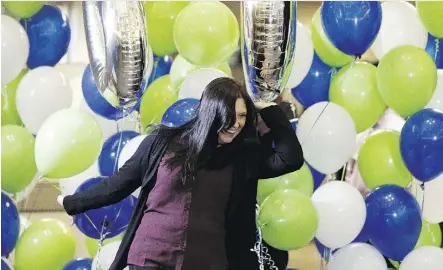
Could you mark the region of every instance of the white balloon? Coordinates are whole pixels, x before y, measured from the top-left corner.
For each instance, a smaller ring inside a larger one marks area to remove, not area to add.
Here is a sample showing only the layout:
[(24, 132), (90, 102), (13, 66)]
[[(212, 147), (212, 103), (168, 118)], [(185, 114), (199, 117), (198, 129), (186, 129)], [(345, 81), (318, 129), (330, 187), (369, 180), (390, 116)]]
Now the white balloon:
[(443, 249), (438, 247), (430, 246), (424, 246), (414, 250), (406, 256), (400, 265), (399, 270), (443, 270)]
[(203, 92), (208, 84), (215, 79), (223, 77), (230, 77), (222, 71), (216, 69), (210, 68), (200, 68), (190, 73), (185, 79), (180, 87), (179, 92), (179, 99), (190, 98), (200, 99)]
[[(333, 254), (331, 259), (328, 264), (328, 270), (387, 270), (387, 265), (382, 255), (377, 249), (370, 245), (365, 243), (353, 243), (340, 249), (335, 253)], [(418, 269), (423, 270), (420, 268), (416, 268)]]
[(29, 54), (29, 42), (27, 34), (23, 27), (19, 23), (18, 21), (6, 15), (1, 15), (1, 82), (3, 86), (13, 80), (19, 74), (21, 70), (25, 68)]
[(388, 52), (395, 47), (402, 45), (412, 45), (424, 49), (426, 46), (428, 37), (428, 33), (421, 21), (415, 7), (410, 3), (403, 1), (386, 1), (381, 4), (382, 8), (382, 23), (377, 37), (371, 47), (372, 51), (377, 58), (380, 59)]
[(311, 106), (303, 113), (298, 122), (297, 129), (297, 135), (301, 143), (305, 160), (313, 167), (320, 172), (327, 174), (335, 173), (345, 164), (356, 150), (356, 138), (357, 136), (354, 122), (348, 112), (340, 106), (331, 102), (320, 102)]
[[(115, 241), (110, 243), (103, 246), (97, 253), (92, 263), (91, 270), (109, 270), (111, 265), (115, 258), (119, 247), (121, 243), (121, 241)], [(128, 270), (128, 267), (127, 267), (122, 270)]]
[(333, 181), (319, 187), (313, 194), (311, 198), (314, 205), (317, 211), (319, 219), (319, 225), (316, 233), (316, 237), (323, 245), (332, 249), (340, 248), (350, 243), (356, 238), (363, 228), (366, 218), (366, 206), (363, 197), (357, 189), (348, 183), (339, 181)]
[(59, 110), (71, 107), (73, 99), (73, 92), (69, 83), (63, 74), (51, 67), (46, 66), (42, 66), (29, 71), (22, 79), (18, 85), (16, 97), (17, 109), (22, 120), (25, 125), (32, 133), (37, 134), (42, 124), (50, 115)]
[(82, 183), (91, 178), (100, 176), (98, 164), (98, 161), (95, 161), (90, 167), (81, 173), (74, 176), (68, 178), (64, 178), (59, 180), (61, 190), (61, 194), (65, 196), (74, 194), (77, 189)]
[(20, 229), (19, 236), (21, 236), (21, 234), (33, 223), (24, 215), (22, 214), (19, 216), (20, 220)]
[(443, 191), (443, 174), (434, 179), (431, 181), (425, 183), (424, 188), (424, 194), (420, 187), (417, 188), (415, 194), (418, 202), (421, 203), (423, 202), (423, 209), (422, 214), (424, 219), (430, 223), (438, 223), (443, 222), (443, 195), (442, 197)]
[(297, 21), (296, 38), (296, 46), (292, 68), (291, 73), (287, 82), (286, 88), (293, 88), (297, 86), (301, 83), (308, 73), (311, 67), (314, 55), (313, 43), (309, 32), (308, 27)]
[(436, 88), (432, 97), (428, 104), (427, 103), (426, 108), (430, 108), (442, 110), (443, 112), (443, 69), (439, 69), (438, 71), (437, 69), (437, 83)]

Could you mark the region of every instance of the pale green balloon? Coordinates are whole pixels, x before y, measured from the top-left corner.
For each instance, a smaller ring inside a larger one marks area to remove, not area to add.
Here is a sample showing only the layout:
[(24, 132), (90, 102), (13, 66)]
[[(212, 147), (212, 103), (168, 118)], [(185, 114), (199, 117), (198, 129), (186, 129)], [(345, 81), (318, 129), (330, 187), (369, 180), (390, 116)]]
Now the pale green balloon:
[(35, 14), (44, 6), (45, 2), (43, 1), (3, 1), (3, 6), (11, 13), (16, 16), (20, 18), (29, 18), (33, 16)]
[(73, 234), (71, 228), (59, 220), (47, 218), (33, 223), (26, 229), (20, 237), (15, 248), (15, 260), (14, 270), (21, 270), (39, 269), (50, 270), (58, 270), (63, 269), (64, 265), (73, 259), (75, 254), (76, 242)]
[(36, 139), (35, 152), (37, 167), (40, 172), (45, 176), (49, 178), (67, 178), (79, 174), (91, 166), (97, 158), (100, 152), (102, 144), (102, 132), (100, 127), (93, 116), (87, 112), (82, 110), (69, 108), (57, 111), (48, 118), (42, 125)]
[(1, 125), (23, 125), (21, 119), (17, 110), (16, 102), (16, 98), (17, 88), (19, 83), (23, 77), (27, 73), (27, 69), (23, 69), (16, 78), (7, 84), (2, 86), (1, 109)]
[[(89, 254), (92, 258), (94, 258), (98, 251), (99, 244), (99, 240), (88, 237), (85, 237), (85, 244)], [(105, 246), (105, 245), (113, 242), (122, 240), (123, 235), (121, 234), (112, 238), (106, 239), (103, 242), (103, 246)]]
[(37, 172), (34, 152), (35, 142), (34, 135), (26, 129), (24, 127), (11, 125), (2, 126), (1, 133), (1, 186), (3, 190), (9, 193), (16, 193), (21, 191), (30, 184)]
[(438, 38), (443, 38), (443, 1), (417, 1), (416, 3), (417, 11), (419, 15), (421, 20), (428, 31), (434, 36)]

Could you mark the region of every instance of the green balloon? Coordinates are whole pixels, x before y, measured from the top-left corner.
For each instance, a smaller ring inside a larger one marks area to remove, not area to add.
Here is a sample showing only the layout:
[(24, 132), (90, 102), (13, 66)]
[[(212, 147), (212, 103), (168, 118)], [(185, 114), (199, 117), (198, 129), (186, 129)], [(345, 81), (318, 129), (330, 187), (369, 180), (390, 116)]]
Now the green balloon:
[(198, 1), (190, 4), (178, 15), (173, 31), (174, 40), (178, 51), (186, 60), (195, 65), (212, 67), (217, 66), (228, 59), (234, 52), (238, 46), (239, 36), (239, 26), (236, 18), (232, 11), (224, 4), (220, 2), (202, 2)]
[(322, 61), (328, 65), (332, 67), (341, 67), (349, 63), (353, 60), (353, 57), (345, 54), (336, 48), (329, 39), (326, 35), (322, 25), (320, 13), (320, 7), (315, 13), (312, 19), (311, 33), (313, 44), (315, 51)]
[(27, 69), (23, 69), (17, 77), (6, 85), (3, 85), (2, 89), (1, 108), (1, 125), (23, 125), (23, 124), (17, 110), (16, 101), (16, 94), (18, 85), (22, 78), (27, 73)]
[(258, 182), (258, 200), (260, 204), (273, 192), (277, 190), (292, 189), (298, 190), (302, 193), (307, 196), (311, 196), (313, 194), (314, 184), (313, 178), (310, 170), (305, 163), (300, 170), (278, 177), (270, 179), (263, 179)]
[(404, 163), (400, 151), (400, 133), (395, 131), (385, 130), (381, 131), (378, 131), (370, 135), (362, 145), (358, 154), (358, 168), (361, 176), (365, 184), (371, 189), (373, 189), (379, 186), (389, 184), (393, 184), (404, 187), (407, 187), (413, 178)]
[(76, 242), (73, 234), (69, 226), (59, 220), (53, 219), (43, 219), (30, 225), (23, 233), (18, 240), (15, 250), (15, 269), (18, 270), (41, 269), (50, 270), (58, 270), (63, 269), (64, 265), (73, 259), (75, 254)]
[(30, 184), (37, 172), (34, 152), (35, 140), (33, 135), (28, 130), (20, 126), (6, 125), (1, 128), (1, 139), (2, 137), (1, 146), (1, 186), (3, 190), (9, 193), (16, 193), (21, 191)]
[[(99, 240), (88, 237), (85, 237), (85, 244), (89, 254), (92, 258), (94, 258), (98, 251), (99, 244)], [(117, 241), (122, 240), (123, 235), (121, 234), (117, 236), (112, 238), (106, 239), (103, 242), (103, 246), (105, 246), (107, 244)]]
[(351, 63), (341, 69), (334, 77), (331, 82), (329, 93), (330, 101), (339, 105), (346, 109), (351, 116), (355, 123), (357, 132), (361, 132), (375, 125), (383, 115), (386, 109), (386, 105), (381, 97), (377, 88), (376, 74), (377, 68), (372, 64), (365, 62), (354, 62), (356, 63)]
[(421, 20), (428, 31), (430, 33), (434, 36), (438, 38), (443, 38), (443, 1), (417, 1), (416, 4), (417, 11)]
[(143, 127), (145, 128), (154, 123), (159, 123), (166, 109), (174, 103), (178, 98), (178, 93), (172, 89), (170, 82), (170, 77), (168, 74), (157, 79), (151, 84), (149, 86), (142, 98), (140, 106), (140, 120)]
[(377, 70), (377, 84), (382, 98), (389, 107), (404, 117), (408, 117), (420, 110), (424, 108), (426, 104), (430, 101), (436, 87), (437, 79), (437, 72), (436, 65), (426, 51), (420, 48), (409, 45), (403, 45), (395, 48), (388, 52), (380, 61)]
[(262, 230), (263, 239), (270, 245), (281, 250), (294, 250), (308, 245), (313, 239), (318, 227), (318, 216), (316, 210), (309, 197), (296, 190), (277, 190), (266, 199), (261, 206), (260, 213), (258, 219), (259, 224)]
[(45, 1), (3, 1), (3, 6), (12, 14), (18, 17), (26, 19), (31, 17), (35, 14), (42, 8), (45, 3)]

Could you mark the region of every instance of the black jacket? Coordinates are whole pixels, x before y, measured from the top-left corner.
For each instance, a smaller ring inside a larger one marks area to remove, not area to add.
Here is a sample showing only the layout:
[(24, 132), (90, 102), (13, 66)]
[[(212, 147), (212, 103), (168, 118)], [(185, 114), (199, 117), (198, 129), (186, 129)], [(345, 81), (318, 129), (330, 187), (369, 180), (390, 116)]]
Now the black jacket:
[[(300, 169), (304, 161), (301, 146), (290, 124), (282, 110), (277, 106), (271, 106), (260, 111), (262, 119), (270, 129), (269, 135), (275, 143), (275, 150), (268, 144), (255, 144), (243, 143), (242, 148), (235, 157), (233, 181), (226, 214), (226, 244), (228, 261), (230, 270), (259, 270), (256, 254), (251, 250), (256, 240), (255, 209), (258, 179), (273, 178)], [(155, 183), (157, 169), (167, 146), (153, 136), (147, 136), (136, 152), (119, 171), (119, 172), (86, 191), (65, 197), (64, 202), (64, 208), (68, 214), (73, 215), (119, 202), (142, 185), (142, 190), (134, 212), (115, 259), (110, 270), (122, 270), (126, 265), (127, 257), (130, 245), (142, 218), (148, 195)], [(288, 262), (288, 252), (269, 248), (272, 257), (279, 269), (285, 269)]]

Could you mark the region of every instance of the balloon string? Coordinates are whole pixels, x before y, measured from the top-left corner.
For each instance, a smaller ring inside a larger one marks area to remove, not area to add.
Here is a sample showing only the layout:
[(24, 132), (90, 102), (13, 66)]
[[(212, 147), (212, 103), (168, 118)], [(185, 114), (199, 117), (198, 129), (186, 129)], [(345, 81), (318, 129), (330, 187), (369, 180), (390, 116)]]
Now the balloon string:
[[(319, 115), (312, 126), (308, 134), (309, 136), (316, 125), (322, 115), (330, 103), (328, 102), (325, 107), (324, 107)], [(305, 141), (304, 141), (300, 143), (301, 147), (303, 145)]]
[(425, 185), (423, 181), (421, 184), (420, 182), (420, 187), (422, 192), (421, 209), (421, 215), (423, 216), (424, 205), (425, 201)]
[(435, 45), (434, 60), (435, 63), (437, 61), (437, 57), (439, 50), (439, 39), (437, 38), (434, 39)]

